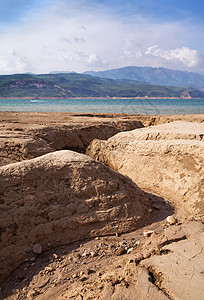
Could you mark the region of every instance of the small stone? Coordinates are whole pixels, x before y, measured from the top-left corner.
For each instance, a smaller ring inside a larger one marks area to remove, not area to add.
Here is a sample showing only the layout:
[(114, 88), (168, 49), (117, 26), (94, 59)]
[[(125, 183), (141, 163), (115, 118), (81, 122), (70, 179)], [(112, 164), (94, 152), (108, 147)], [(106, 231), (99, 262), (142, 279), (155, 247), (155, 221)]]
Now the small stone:
[(88, 268), (87, 269), (87, 273), (88, 275), (96, 272), (95, 271), (95, 270)]
[(53, 267), (49, 266), (47, 267), (45, 267), (45, 272), (48, 272), (46, 273), (51, 272), (55, 270)]
[(117, 233), (114, 235), (117, 237), (120, 235)]
[(73, 259), (73, 263), (75, 263), (75, 265), (78, 261), (78, 259), (74, 257)]
[(151, 207), (150, 209), (147, 210), (147, 212), (151, 213), (152, 211)]
[(47, 245), (49, 247), (53, 246), (51, 245), (53, 244), (49, 242)]
[(90, 254), (90, 250), (85, 250), (82, 255), (84, 257), (88, 257)]
[(37, 258), (34, 257), (30, 258), (30, 262), (34, 262), (36, 259)]
[(99, 237), (96, 237), (95, 240), (99, 240)]
[(73, 274), (72, 277), (73, 279), (74, 277), (74, 279), (78, 277), (78, 275), (77, 274)]
[(134, 248), (130, 248), (127, 250), (127, 254), (131, 253)]
[(143, 233), (144, 237), (149, 237), (155, 233), (155, 231), (151, 230), (144, 230)]
[(174, 225), (176, 223), (176, 219), (172, 216), (168, 216), (166, 219), (166, 220), (169, 224)]
[(79, 259), (81, 258), (81, 254), (79, 253), (75, 253), (73, 256), (74, 258)]
[(118, 245), (122, 246), (126, 246), (127, 244), (127, 240), (124, 240), (118, 243), (120, 244)]
[(42, 246), (38, 243), (34, 245), (32, 249), (35, 254), (41, 254), (42, 252)]
[(124, 254), (125, 250), (121, 245), (116, 251), (117, 252), (115, 252), (117, 256), (119, 256), (123, 254)]
[(80, 278), (80, 281), (84, 281), (87, 280), (87, 277), (88, 276), (84, 275)]
[(52, 256), (53, 259), (57, 259), (58, 258), (57, 254), (54, 253)]
[(140, 245), (141, 241), (139, 240), (138, 239), (135, 243), (136, 245)]
[(90, 257), (96, 257), (98, 255), (96, 251), (91, 251), (90, 255), (92, 256)]
[(28, 299), (33, 299), (33, 297), (34, 297), (40, 294), (41, 293), (37, 290), (30, 290), (32, 291), (28, 291), (27, 296)]

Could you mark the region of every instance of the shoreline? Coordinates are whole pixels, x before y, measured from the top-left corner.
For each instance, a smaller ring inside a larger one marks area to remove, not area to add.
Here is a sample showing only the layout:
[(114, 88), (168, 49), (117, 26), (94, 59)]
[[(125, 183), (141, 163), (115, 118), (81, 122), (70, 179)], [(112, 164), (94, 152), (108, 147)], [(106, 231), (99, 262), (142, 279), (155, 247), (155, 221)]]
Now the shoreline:
[(140, 99), (144, 100), (155, 99), (167, 99), (171, 100), (176, 99), (180, 100), (197, 99), (204, 99), (204, 98), (200, 98), (184, 97), (71, 97), (67, 98), (61, 97), (42, 97), (38, 98), (32, 97), (0, 97), (0, 100), (53, 100), (64, 100), (85, 99), (83, 100), (92, 99), (99, 99), (108, 100), (127, 99), (127, 100), (134, 99)]

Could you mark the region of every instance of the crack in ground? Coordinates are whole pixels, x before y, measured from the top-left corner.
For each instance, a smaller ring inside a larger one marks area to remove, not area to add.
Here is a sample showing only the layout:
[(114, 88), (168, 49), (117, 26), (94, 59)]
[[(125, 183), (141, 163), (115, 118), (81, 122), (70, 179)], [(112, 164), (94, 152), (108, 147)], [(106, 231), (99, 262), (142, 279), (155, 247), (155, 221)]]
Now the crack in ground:
[(151, 257), (151, 256), (160, 255), (168, 255), (168, 254), (173, 252), (172, 250), (168, 249), (154, 249), (154, 250), (148, 253), (145, 257), (142, 255), (137, 258), (135, 258), (135, 263), (137, 267), (140, 263), (142, 261)]
[(173, 300), (173, 299), (169, 294), (165, 288), (161, 287), (162, 280), (162, 276), (163, 274), (161, 272), (157, 273), (156, 272), (151, 266), (147, 268), (148, 273), (149, 277), (149, 281), (160, 291), (165, 295), (168, 299)]
[(161, 248), (164, 246), (168, 245), (172, 243), (177, 242), (184, 240), (188, 239), (187, 238), (187, 236), (185, 235), (181, 237), (168, 240), (160, 244), (159, 245), (160, 249)]
[(191, 257), (189, 258), (189, 262), (190, 261), (198, 255), (202, 253), (203, 252), (203, 248), (202, 245), (200, 251)]

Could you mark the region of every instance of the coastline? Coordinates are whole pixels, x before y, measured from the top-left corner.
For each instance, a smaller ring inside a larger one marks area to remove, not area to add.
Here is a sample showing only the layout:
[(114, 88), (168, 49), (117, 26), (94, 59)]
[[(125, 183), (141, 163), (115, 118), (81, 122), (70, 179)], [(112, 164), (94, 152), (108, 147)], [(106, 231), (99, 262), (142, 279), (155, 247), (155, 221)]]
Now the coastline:
[(60, 99), (58, 100), (63, 100), (86, 99), (108, 99), (112, 100), (123, 99), (129, 99), (127, 100), (136, 99), (142, 99), (146, 100), (151, 99), (170, 99), (168, 100), (175, 99), (182, 100), (187, 99), (185, 100), (192, 99), (204, 99), (202, 98), (182, 97), (68, 97), (42, 97), (38, 98), (32, 97), (0, 97), (0, 100), (33, 100), (31, 99), (40, 100), (44, 100), (48, 99), (51, 100), (51, 99), (55, 100)]

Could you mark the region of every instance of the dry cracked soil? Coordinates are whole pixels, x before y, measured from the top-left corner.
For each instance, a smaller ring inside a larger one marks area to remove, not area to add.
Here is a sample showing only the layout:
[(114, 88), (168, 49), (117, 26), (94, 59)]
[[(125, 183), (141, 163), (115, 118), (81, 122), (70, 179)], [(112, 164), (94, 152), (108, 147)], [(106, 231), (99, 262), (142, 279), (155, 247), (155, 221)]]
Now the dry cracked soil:
[[(0, 261), (1, 266), (0, 299), (12, 300), (17, 299), (77, 299), (105, 299), (124, 300), (141, 299), (204, 300), (204, 267), (203, 180), (203, 152), (204, 115), (166, 116), (144, 116), (100, 114), (38, 113), (5, 113), (0, 113), (0, 174), (1, 178), (0, 205), (0, 232), (1, 236)], [(84, 155), (88, 146), (88, 153), (93, 159)], [(188, 123), (178, 125), (176, 121)], [(42, 228), (42, 234), (36, 229)], [(136, 162), (133, 168), (132, 160)]]

